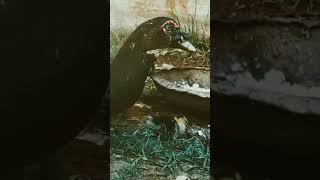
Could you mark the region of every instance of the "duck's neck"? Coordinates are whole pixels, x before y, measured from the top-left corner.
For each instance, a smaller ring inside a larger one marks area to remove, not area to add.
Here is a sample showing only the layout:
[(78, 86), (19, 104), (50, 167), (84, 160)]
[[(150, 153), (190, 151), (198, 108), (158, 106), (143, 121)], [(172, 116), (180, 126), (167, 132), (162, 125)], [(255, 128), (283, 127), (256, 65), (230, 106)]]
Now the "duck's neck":
[(159, 42), (156, 41), (153, 36), (154, 32), (154, 30), (149, 30), (149, 32), (144, 32), (144, 29), (140, 28), (139, 28), (130, 35), (121, 48), (115, 60), (119, 62), (124, 61), (128, 62), (128, 59), (133, 60), (139, 60), (140, 59), (134, 58), (131, 57), (136, 57), (143, 56), (144, 53), (149, 50), (155, 49), (159, 46)]

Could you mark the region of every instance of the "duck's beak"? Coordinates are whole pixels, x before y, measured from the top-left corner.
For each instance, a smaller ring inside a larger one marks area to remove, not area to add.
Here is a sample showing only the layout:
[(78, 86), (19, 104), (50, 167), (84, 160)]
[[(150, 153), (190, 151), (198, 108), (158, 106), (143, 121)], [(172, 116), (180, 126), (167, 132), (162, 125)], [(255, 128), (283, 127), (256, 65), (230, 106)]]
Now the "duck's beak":
[(186, 41), (179, 41), (178, 44), (182, 47), (180, 48), (190, 52), (196, 52), (196, 49), (190, 42)]
[(193, 53), (196, 52), (196, 49), (188, 40), (190, 37), (188, 33), (182, 32), (179, 30), (181, 29), (174, 31), (170, 34), (169, 33), (170, 41), (174, 41), (175, 46), (179, 46), (176, 48), (179, 48), (186, 51), (193, 52)]

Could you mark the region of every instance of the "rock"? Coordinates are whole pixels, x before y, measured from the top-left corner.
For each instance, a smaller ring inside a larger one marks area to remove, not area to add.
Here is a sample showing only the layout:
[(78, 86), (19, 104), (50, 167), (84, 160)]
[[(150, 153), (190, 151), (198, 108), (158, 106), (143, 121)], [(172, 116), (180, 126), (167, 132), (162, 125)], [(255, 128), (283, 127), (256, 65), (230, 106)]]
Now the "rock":
[(189, 165), (185, 165), (183, 166), (182, 167), (183, 171), (186, 172), (193, 168), (195, 166)]
[(190, 180), (190, 178), (188, 176), (184, 175), (179, 175), (181, 176), (177, 176), (175, 180)]
[[(303, 34), (297, 33), (304, 29), (303, 24), (295, 23), (288, 23), (284, 25), (277, 25), (253, 23), (249, 25), (240, 23), (236, 25), (232, 23), (213, 21), (215, 27), (217, 50), (211, 66), (216, 72), (212, 74), (211, 87), (214, 95), (214, 110), (215, 130), (215, 166), (230, 164), (236, 169), (242, 169), (241, 173), (258, 176), (262, 174), (266, 176), (285, 176), (281, 179), (289, 179), (291, 172), (295, 172), (294, 176), (304, 176), (318, 170), (310, 164), (319, 162), (320, 158), (319, 128), (320, 106), (320, 80), (319, 76), (320, 62), (314, 60), (319, 58), (319, 47), (315, 39), (304, 39)], [(231, 27), (237, 29), (237, 36), (241, 37), (236, 41), (230, 37), (234, 32)], [(314, 37), (320, 34), (318, 30), (311, 30)], [(237, 64), (242, 64), (242, 71)], [(270, 37), (271, 33), (276, 35)]]

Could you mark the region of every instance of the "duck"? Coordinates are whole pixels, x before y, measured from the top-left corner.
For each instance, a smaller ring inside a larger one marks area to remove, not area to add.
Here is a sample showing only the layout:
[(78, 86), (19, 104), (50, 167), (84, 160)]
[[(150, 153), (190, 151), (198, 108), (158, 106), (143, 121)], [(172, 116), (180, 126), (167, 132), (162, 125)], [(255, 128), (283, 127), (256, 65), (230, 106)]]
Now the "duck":
[(189, 37), (189, 33), (183, 32), (179, 24), (173, 19), (169, 17), (156, 17), (145, 22), (138, 26), (129, 36), (122, 46), (110, 65), (110, 79), (108, 88), (110, 103), (110, 116), (124, 112), (128, 109), (140, 98), (147, 78), (154, 70), (154, 62), (158, 59), (152, 54), (148, 54), (147, 51), (168, 48), (178, 48), (186, 51), (192, 53), (196, 52), (196, 48), (188, 41)]
[[(171, 137), (176, 138), (184, 136), (188, 132), (189, 126), (187, 118), (185, 116), (181, 115), (173, 116), (156, 113), (153, 115), (148, 115), (144, 117), (144, 120), (147, 127), (151, 129), (155, 130), (155, 132), (160, 132), (163, 136), (167, 138)], [(154, 133), (158, 135), (160, 134), (156, 133)]]

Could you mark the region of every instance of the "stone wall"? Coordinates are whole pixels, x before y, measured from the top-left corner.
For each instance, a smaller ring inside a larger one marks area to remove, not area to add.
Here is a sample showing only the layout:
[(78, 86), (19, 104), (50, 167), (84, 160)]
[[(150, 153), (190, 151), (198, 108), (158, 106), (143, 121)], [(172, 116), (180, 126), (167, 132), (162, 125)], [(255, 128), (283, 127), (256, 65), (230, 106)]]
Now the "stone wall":
[(182, 26), (187, 26), (191, 24), (191, 17), (195, 18), (199, 28), (204, 33), (206, 37), (210, 37), (210, 0), (110, 0), (110, 24), (111, 30), (119, 28), (123, 28), (130, 31), (134, 29), (140, 24), (145, 21), (155, 17), (162, 16), (167, 16), (172, 17), (172, 12), (177, 15), (179, 19)]

